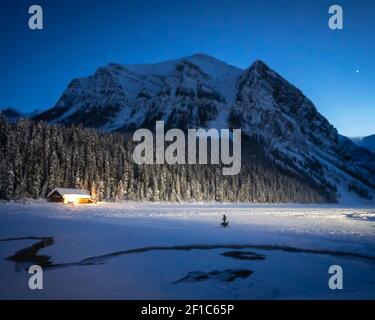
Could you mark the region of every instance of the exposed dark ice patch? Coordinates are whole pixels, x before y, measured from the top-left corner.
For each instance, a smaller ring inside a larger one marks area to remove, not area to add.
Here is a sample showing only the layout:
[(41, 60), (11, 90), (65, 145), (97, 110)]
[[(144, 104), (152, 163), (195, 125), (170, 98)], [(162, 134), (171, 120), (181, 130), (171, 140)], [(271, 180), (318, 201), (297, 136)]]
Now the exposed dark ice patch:
[(48, 238), (53, 238), (51, 237), (43, 237), (29, 236), (25, 236), (27, 237), (22, 237), (10, 238), (0, 239), (0, 242), (17, 241), (20, 240), (40, 240)]
[(375, 212), (370, 212), (372, 213), (363, 214), (357, 213), (353, 213), (345, 214), (345, 217), (349, 219), (364, 221), (371, 221), (371, 222), (375, 221)]
[(28, 269), (29, 265), (36, 264), (40, 266), (45, 269), (49, 268), (49, 267), (53, 266), (50, 256), (46, 255), (38, 255), (39, 250), (53, 245), (54, 241), (53, 237), (44, 237), (40, 238), (34, 237), (27, 237), (23, 238), (15, 238), (10, 240), (8, 239), (1, 241), (23, 240), (30, 239), (39, 239), (40, 241), (34, 244), (29, 247), (22, 249), (18, 251), (13, 255), (6, 258), (6, 260), (16, 262), (16, 270), (19, 271), (22, 269)]
[(264, 260), (266, 259), (264, 255), (259, 254), (249, 251), (229, 251), (221, 254), (222, 255), (226, 257), (230, 257), (234, 259), (243, 260)]
[[(291, 253), (303, 253), (319, 255), (327, 255), (341, 258), (362, 259), (375, 262), (375, 257), (359, 253), (354, 253), (339, 251), (320, 250), (304, 249), (286, 246), (268, 245), (225, 245), (221, 244), (215, 245), (194, 245), (172, 246), (155, 246), (145, 247), (113, 252), (107, 254), (90, 257), (74, 262), (57, 264), (52, 262), (51, 257), (46, 255), (38, 255), (38, 251), (54, 244), (53, 237), (26, 237), (31, 240), (31, 238), (41, 240), (33, 245), (18, 251), (13, 255), (5, 259), (16, 262), (16, 271), (23, 269), (27, 270), (30, 264), (37, 264), (43, 267), (45, 271), (70, 267), (75, 266), (84, 266), (104, 264), (109, 260), (123, 255), (144, 253), (156, 251), (180, 251), (203, 250), (228, 249), (238, 250), (249, 249), (268, 251), (279, 251)], [(222, 253), (223, 256), (229, 257), (240, 260), (264, 260), (266, 256), (248, 251), (230, 251)], [(27, 238), (14, 238), (13, 240), (27, 239)], [(8, 239), (5, 241), (12, 241)]]
[(232, 282), (238, 279), (244, 279), (249, 277), (254, 271), (248, 270), (224, 270), (222, 271), (202, 272), (201, 271), (189, 272), (188, 275), (172, 283), (174, 284), (183, 283), (192, 283), (205, 281), (210, 280), (214, 280), (224, 282)]

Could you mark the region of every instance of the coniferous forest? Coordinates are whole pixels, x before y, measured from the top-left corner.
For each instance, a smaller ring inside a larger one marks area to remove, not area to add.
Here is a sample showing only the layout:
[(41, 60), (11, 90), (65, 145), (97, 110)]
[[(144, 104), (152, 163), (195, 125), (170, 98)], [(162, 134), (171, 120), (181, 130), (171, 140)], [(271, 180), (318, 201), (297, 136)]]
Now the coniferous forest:
[(209, 201), (232, 202), (320, 202), (335, 201), (333, 193), (278, 167), (267, 159), (261, 147), (261, 143), (255, 138), (248, 138), (242, 146), (242, 167), (240, 175), (230, 176), (222, 176), (222, 168), (218, 165), (138, 165), (133, 162), (132, 157), (134, 146), (131, 136), (117, 133), (106, 134), (92, 129), (80, 127), (66, 127), (27, 120), (20, 120), (15, 123), (10, 123), (0, 115), (0, 199), (13, 200), (29, 198), (43, 198), (56, 187), (79, 188), (89, 191), (94, 198), (100, 201)]

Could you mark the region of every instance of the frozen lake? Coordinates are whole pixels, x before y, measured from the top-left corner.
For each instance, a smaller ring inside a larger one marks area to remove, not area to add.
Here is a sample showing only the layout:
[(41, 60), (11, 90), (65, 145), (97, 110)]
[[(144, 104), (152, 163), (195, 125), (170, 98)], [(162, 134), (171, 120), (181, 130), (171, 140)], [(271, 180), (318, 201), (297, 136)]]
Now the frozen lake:
[[(135, 203), (70, 206), (40, 202), (29, 202), (25, 204), (9, 203), (0, 205), (0, 299), (240, 299), (375, 299), (375, 208), (362, 208), (333, 206), (217, 204), (161, 204)], [(28, 287), (28, 267), (35, 264), (42, 266), (44, 271), (44, 289), (32, 291)], [(328, 286), (329, 275), (328, 270), (331, 265), (340, 265), (343, 269), (344, 290), (331, 290)], [(229, 218), (229, 228), (221, 228), (220, 223), (224, 213)]]

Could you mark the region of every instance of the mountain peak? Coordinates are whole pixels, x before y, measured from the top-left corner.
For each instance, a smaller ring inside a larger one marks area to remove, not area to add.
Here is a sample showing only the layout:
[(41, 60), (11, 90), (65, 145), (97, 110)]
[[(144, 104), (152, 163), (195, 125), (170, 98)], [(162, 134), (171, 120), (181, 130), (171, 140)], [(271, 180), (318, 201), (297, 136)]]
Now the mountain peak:
[(226, 63), (218, 59), (217, 58), (207, 54), (203, 53), (195, 53), (195, 54), (188, 56), (184, 58), (181, 59), (184, 60), (200, 61), (213, 62)]
[(269, 66), (263, 61), (258, 59), (259, 60), (255, 60), (250, 67), (249, 70), (251, 70), (266, 71), (270, 70)]
[(271, 70), (267, 64), (261, 60), (258, 59), (253, 62), (243, 73), (240, 80), (240, 86), (242, 87), (244, 83), (252, 83), (256, 80), (254, 79), (259, 79), (264, 80), (265, 78), (269, 78), (273, 75), (278, 75), (272, 70)]
[(198, 52), (199, 53), (196, 53), (188, 57), (202, 59), (206, 59), (217, 60), (216, 58), (207, 54)]

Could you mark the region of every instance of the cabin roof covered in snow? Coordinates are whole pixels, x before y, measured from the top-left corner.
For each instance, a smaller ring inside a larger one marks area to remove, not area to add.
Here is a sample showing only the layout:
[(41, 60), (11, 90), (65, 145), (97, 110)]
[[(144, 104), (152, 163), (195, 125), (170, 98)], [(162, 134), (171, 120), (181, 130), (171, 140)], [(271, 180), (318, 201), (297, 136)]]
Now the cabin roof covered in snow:
[(78, 189), (60, 188), (56, 188), (50, 192), (47, 197), (50, 197), (54, 192), (58, 192), (61, 196), (74, 195), (78, 195), (86, 198), (91, 196), (84, 190)]

